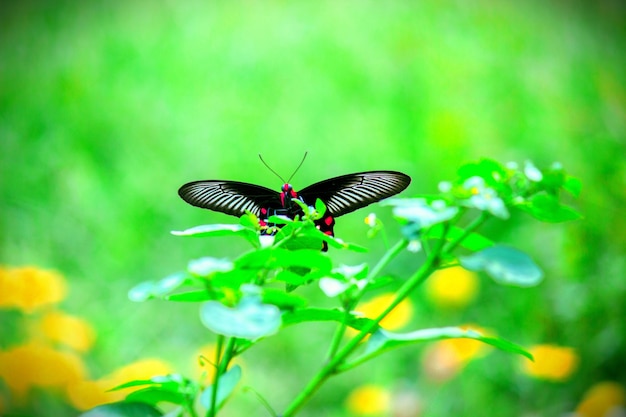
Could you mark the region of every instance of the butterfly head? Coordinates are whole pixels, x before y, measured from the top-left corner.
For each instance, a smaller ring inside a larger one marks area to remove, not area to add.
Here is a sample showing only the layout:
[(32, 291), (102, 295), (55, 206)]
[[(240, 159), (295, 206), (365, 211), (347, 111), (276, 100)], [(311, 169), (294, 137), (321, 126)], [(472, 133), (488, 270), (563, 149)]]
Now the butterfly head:
[(299, 197), (297, 193), (293, 188), (291, 184), (287, 183), (285, 183), (282, 187), (281, 189), (280, 198), (282, 206), (286, 208), (287, 206), (291, 206), (291, 199), (295, 199)]

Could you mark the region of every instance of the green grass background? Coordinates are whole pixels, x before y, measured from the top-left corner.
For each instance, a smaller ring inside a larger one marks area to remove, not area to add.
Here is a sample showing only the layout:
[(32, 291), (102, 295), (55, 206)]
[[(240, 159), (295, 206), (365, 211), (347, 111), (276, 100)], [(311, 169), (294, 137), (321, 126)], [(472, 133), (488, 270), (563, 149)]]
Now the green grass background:
[[(559, 415), (572, 410), (590, 384), (607, 379), (625, 382), (626, 244), (626, 92), (624, 7), (618, 2), (516, 2), (483, 0), (474, 2), (340, 1), (299, 2), (257, 1), (4, 2), (0, 7), (0, 263), (7, 265), (32, 264), (61, 271), (70, 282), (70, 294), (62, 306), (96, 325), (100, 337), (88, 361), (94, 378), (135, 359), (156, 355), (186, 370), (193, 350), (212, 339), (198, 321), (197, 307), (156, 302), (135, 304), (127, 300), (126, 291), (141, 280), (159, 278), (183, 267), (189, 259), (201, 256), (237, 256), (246, 246), (234, 240), (205, 241), (172, 237), (169, 231), (212, 222), (232, 222), (236, 219), (187, 206), (175, 193), (180, 184), (196, 179), (233, 179), (278, 188), (281, 182), (259, 163), (259, 152), (284, 178), (289, 176), (307, 150), (310, 156), (292, 181), (296, 189), (329, 177), (362, 170), (395, 169), (411, 175), (414, 181), (405, 195), (434, 192), (439, 181), (452, 178), (458, 165), (484, 156), (503, 161), (530, 159), (542, 167), (559, 160), (585, 186), (577, 205), (586, 218), (574, 224), (543, 226), (517, 214), (510, 223), (495, 222), (486, 230), (491, 236), (529, 252), (546, 271), (546, 282), (534, 289), (500, 288), (485, 278), (478, 301), (463, 311), (438, 311), (420, 294), (415, 295), (417, 313), (413, 328), (474, 322), (497, 330), (501, 336), (523, 344), (552, 343), (575, 347), (583, 359), (571, 380), (558, 384), (530, 380), (519, 372), (517, 358), (498, 352), (472, 363), (459, 378), (438, 387), (424, 383), (418, 366), (420, 350), (403, 350), (330, 382), (314, 399), (303, 416), (347, 416), (342, 403), (350, 388), (365, 380), (394, 387), (405, 383), (425, 398), (427, 416), (474, 415)], [(320, 362), (330, 329), (314, 327), (290, 330), (261, 344), (247, 359), (247, 383), (260, 389), (281, 410)], [(337, 234), (347, 240), (366, 245), (364, 210), (338, 220)], [(240, 394), (226, 410), (226, 415), (262, 414), (253, 397)], [(383, 246), (374, 242), (370, 257), (336, 254), (344, 262), (375, 261)], [(400, 277), (416, 264), (408, 255), (391, 268)], [(374, 208), (385, 219), (390, 219), (388, 209)], [(399, 232), (388, 222), (391, 237)]]

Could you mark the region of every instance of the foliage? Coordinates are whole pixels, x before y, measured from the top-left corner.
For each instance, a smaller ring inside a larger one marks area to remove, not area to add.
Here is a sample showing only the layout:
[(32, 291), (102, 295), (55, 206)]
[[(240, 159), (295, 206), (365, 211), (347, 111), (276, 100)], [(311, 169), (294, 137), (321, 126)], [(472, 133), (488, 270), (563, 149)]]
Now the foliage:
[[(235, 358), (286, 327), (312, 321), (336, 321), (336, 330), (327, 355), (317, 373), (285, 409), (281, 416), (294, 416), (330, 377), (347, 371), (388, 351), (431, 341), (466, 338), (476, 340), (532, 360), (532, 355), (522, 347), (499, 337), (471, 329), (452, 327), (423, 329), (400, 333), (387, 330), (381, 324), (388, 314), (421, 285), (436, 270), (460, 265), (467, 269), (483, 271), (500, 284), (524, 287), (537, 285), (543, 277), (542, 272), (529, 256), (515, 249), (494, 243), (476, 231), (491, 218), (509, 219), (511, 210), (521, 210), (541, 221), (556, 222), (572, 220), (581, 217), (574, 209), (561, 203), (562, 192), (578, 195), (579, 183), (558, 164), (542, 171), (528, 162), (523, 170), (514, 165), (504, 166), (492, 160), (485, 159), (460, 167), (454, 181), (440, 184), (441, 193), (409, 199), (392, 199), (387, 202), (401, 226), (403, 237), (388, 250), (375, 265), (333, 265), (333, 258), (319, 250), (326, 241), (331, 248), (362, 251), (361, 248), (324, 234), (315, 227), (314, 221), (322, 217), (327, 208), (319, 199), (312, 208), (302, 204), (303, 216), (294, 220), (276, 217), (268, 220), (281, 226), (273, 236), (258, 235), (265, 228), (252, 213), (242, 216), (239, 225), (214, 225), (200, 226), (173, 234), (186, 237), (220, 238), (226, 235), (240, 236), (251, 244), (252, 249), (231, 260), (206, 257), (189, 262), (185, 270), (160, 280), (140, 284), (129, 292), (130, 298), (137, 301), (160, 299), (171, 301), (201, 303), (200, 318), (205, 327), (217, 334), (218, 345), (215, 356), (206, 360), (214, 370), (212, 380), (195, 382), (177, 375), (172, 375), (130, 382), (118, 388), (143, 387), (127, 396), (126, 401), (133, 404), (138, 401), (156, 406), (164, 402), (177, 406), (168, 416), (197, 416), (199, 408), (205, 410), (206, 417), (215, 416), (241, 379), (241, 366), (231, 364)], [(414, 267), (414, 272), (401, 279), (395, 295), (381, 313), (373, 317), (362, 317), (354, 308), (372, 289), (389, 283), (380, 284), (381, 272), (403, 251), (410, 247), (414, 251), (424, 248), (425, 258)], [(311, 307), (307, 299), (297, 294), (299, 287), (318, 285), (327, 296), (338, 300), (334, 308)], [(139, 415), (128, 410), (115, 414), (121, 403), (98, 407), (99, 411), (117, 415)], [(371, 225), (380, 229), (382, 224), (370, 220)], [(263, 400), (272, 415), (276, 415), (267, 402)]]

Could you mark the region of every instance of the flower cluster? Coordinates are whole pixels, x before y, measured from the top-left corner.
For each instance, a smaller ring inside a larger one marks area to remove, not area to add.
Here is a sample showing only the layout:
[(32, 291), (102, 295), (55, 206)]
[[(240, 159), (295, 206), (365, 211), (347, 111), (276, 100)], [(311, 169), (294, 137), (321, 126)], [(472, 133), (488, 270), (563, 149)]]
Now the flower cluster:
[[(4, 323), (0, 331), (0, 336), (9, 343), (0, 351), (0, 380), (7, 390), (5, 394), (0, 393), (7, 401), (0, 405), (0, 415), (25, 407), (38, 390), (60, 393), (69, 404), (80, 410), (85, 410), (104, 403), (123, 399), (129, 390), (109, 391), (110, 389), (131, 379), (147, 378), (170, 372), (170, 366), (157, 359), (142, 360), (126, 366), (98, 379), (90, 379), (83, 357), (93, 346), (96, 335), (91, 325), (83, 319), (66, 313), (58, 308), (58, 303), (63, 300), (67, 292), (66, 280), (58, 273), (29, 266), (16, 268), (0, 268), (0, 311), (19, 313), (10, 316), (16, 323)], [(24, 334), (10, 334), (12, 328), (26, 329)]]

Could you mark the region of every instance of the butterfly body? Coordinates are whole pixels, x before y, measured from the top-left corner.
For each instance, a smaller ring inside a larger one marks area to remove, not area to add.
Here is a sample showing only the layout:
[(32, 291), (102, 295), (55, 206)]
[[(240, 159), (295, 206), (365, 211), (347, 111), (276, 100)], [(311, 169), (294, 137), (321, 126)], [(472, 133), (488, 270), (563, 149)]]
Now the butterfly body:
[(292, 219), (302, 214), (301, 207), (293, 200), (297, 200), (313, 206), (318, 198), (325, 203), (327, 210), (323, 217), (315, 222), (317, 227), (325, 234), (334, 236), (335, 217), (343, 215), (403, 191), (410, 183), (410, 177), (402, 173), (394, 171), (368, 171), (336, 177), (310, 185), (297, 192), (289, 183), (285, 183), (279, 192), (257, 185), (234, 181), (207, 180), (190, 182), (182, 186), (178, 191), (181, 198), (191, 205), (239, 217), (249, 211), (258, 217), (263, 230), (269, 230), (268, 217), (275, 215), (282, 215)]

